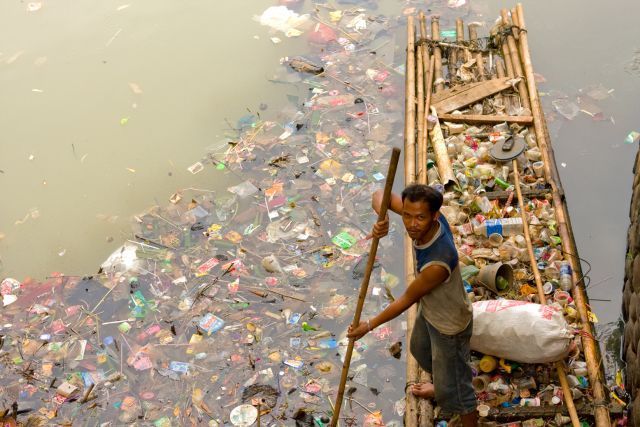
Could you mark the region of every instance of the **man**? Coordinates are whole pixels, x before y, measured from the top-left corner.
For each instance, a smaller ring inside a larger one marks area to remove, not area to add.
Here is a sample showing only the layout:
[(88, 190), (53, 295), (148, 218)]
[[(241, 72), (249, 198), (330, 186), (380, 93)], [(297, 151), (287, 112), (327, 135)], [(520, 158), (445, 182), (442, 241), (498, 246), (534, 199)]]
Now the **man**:
[[(463, 426), (477, 426), (476, 400), (472, 384), (472, 371), (469, 365), (470, 353), (469, 341), (472, 333), (472, 308), (464, 288), (458, 264), (458, 257), (449, 225), (439, 210), (443, 202), (443, 197), (438, 191), (426, 185), (415, 184), (406, 188), (400, 196), (392, 193), (389, 210), (401, 215), (408, 234), (413, 241), (417, 271), (417, 275), (401, 296), (376, 316), (361, 323), (347, 334), (351, 338), (358, 339), (378, 326), (395, 318), (419, 301), (419, 312), (414, 325), (409, 350), (424, 370), (432, 374), (433, 383), (416, 384), (411, 387), (414, 395), (424, 398), (434, 398), (439, 406), (444, 410), (461, 415)], [(376, 223), (371, 235), (380, 238), (388, 234), (389, 222), (388, 217), (383, 221)], [(372, 207), (376, 212), (380, 212), (383, 195), (382, 191), (376, 191), (372, 199)]]

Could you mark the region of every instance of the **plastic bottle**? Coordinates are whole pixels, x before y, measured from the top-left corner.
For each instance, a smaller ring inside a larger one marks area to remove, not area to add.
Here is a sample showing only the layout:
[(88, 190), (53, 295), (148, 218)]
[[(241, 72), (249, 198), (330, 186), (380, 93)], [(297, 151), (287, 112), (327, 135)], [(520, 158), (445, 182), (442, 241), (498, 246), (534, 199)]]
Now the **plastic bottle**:
[(569, 262), (565, 260), (561, 262), (560, 267), (560, 276), (559, 281), (561, 289), (565, 291), (570, 291), (573, 286), (572, 274), (572, 270)]
[(523, 227), (522, 218), (518, 217), (512, 218), (487, 219), (483, 222), (474, 228), (474, 234), (485, 236), (485, 237), (495, 233), (501, 234), (503, 236), (509, 236), (523, 233)]

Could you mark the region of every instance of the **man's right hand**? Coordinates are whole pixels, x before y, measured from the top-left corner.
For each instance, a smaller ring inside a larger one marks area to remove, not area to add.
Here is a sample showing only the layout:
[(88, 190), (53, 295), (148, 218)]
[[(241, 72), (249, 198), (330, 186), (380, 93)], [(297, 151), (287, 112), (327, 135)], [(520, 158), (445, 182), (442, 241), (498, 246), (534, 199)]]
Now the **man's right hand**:
[(383, 221), (379, 221), (374, 224), (372, 231), (367, 237), (369, 239), (375, 237), (379, 239), (387, 235), (389, 230), (389, 219), (388, 214)]

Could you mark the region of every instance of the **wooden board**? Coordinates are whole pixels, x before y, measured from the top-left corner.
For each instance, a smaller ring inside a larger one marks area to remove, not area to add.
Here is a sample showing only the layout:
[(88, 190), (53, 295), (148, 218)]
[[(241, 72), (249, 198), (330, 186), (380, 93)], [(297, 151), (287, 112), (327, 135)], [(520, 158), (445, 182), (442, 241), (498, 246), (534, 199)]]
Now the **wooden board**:
[(477, 115), (455, 114), (445, 114), (439, 113), (438, 118), (442, 121), (458, 123), (486, 124), (507, 122), (508, 123), (515, 123), (527, 125), (533, 122), (533, 116), (519, 116), (497, 115)]
[(500, 79), (496, 79), (464, 85), (445, 90), (434, 95), (432, 99), (432, 104), (436, 109), (439, 114), (445, 114), (475, 102), (511, 87), (509, 76)]

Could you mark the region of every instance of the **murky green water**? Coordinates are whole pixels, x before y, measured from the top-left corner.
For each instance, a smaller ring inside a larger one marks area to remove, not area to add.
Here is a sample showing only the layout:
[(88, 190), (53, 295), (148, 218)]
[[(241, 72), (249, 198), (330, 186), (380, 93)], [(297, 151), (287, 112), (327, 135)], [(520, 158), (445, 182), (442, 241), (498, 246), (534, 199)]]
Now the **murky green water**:
[[(292, 110), (280, 114), (292, 90), (267, 80), (283, 56), (305, 52), (306, 40), (281, 37), (282, 43), (273, 44), (269, 30), (251, 19), (275, 2), (271, 1), (201, 1), (185, 3), (162, 1), (122, 1), (76, 2), (62, 0), (42, 3), (41, 9), (30, 12), (28, 3), (13, 1), (0, 2), (0, 207), (0, 255), (3, 265), (2, 276), (43, 278), (54, 270), (76, 275), (94, 272), (101, 261), (130, 235), (130, 217), (151, 205), (168, 203), (168, 197), (177, 190), (190, 187), (224, 191), (227, 183), (210, 168), (194, 176), (186, 169), (203, 155), (206, 147), (224, 140), (224, 131), (250, 110), (283, 123)], [(582, 87), (599, 83), (616, 91), (599, 105), (610, 120), (596, 122), (582, 112), (571, 122), (560, 117), (551, 124), (556, 155), (567, 196), (580, 255), (591, 263), (593, 308), (603, 321), (611, 321), (619, 315), (633, 161), (637, 147), (622, 142), (629, 131), (640, 128), (636, 109), (640, 88), (640, 76), (624, 68), (632, 61), (640, 33), (634, 21), (640, 14), (640, 4), (627, 0), (612, 4), (573, 1), (556, 2), (524, 1), (535, 70), (547, 78), (540, 91), (560, 90), (572, 96)], [(471, 2), (471, 13), (480, 12), (489, 26), (503, 5), (502, 1)], [(380, 2), (379, 12), (401, 14), (406, 3), (389, 0)]]

